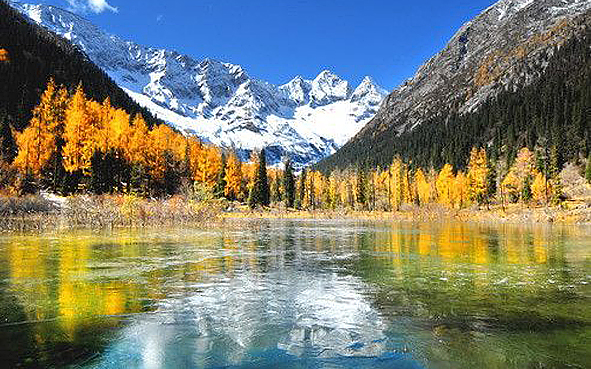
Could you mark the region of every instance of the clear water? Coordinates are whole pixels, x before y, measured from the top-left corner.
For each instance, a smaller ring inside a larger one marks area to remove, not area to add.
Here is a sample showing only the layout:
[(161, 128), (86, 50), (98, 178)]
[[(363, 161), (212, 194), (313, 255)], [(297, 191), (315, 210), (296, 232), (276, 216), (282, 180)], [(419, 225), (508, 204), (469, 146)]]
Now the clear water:
[(425, 224), (340, 221), (245, 221), (216, 229), (168, 229), (98, 233), (80, 231), (56, 234), (0, 236), (0, 367), (151, 368), (551, 368), (591, 368), (591, 230), (585, 227), (489, 226), (458, 223)]

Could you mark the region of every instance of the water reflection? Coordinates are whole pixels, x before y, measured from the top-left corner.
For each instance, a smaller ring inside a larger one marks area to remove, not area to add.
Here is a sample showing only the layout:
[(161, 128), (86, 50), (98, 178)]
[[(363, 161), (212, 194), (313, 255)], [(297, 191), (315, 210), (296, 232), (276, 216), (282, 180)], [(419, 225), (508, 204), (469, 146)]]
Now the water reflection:
[(487, 226), (458, 223), (438, 224), (288, 221), (252, 222), (209, 230), (119, 231), (105, 235), (79, 232), (62, 235), (0, 237), (0, 353), (9, 367), (39, 367), (73, 365), (105, 368), (250, 367), (338, 368), (375, 367), (417, 368), (526, 367), (586, 367), (591, 360), (591, 264), (588, 228)]

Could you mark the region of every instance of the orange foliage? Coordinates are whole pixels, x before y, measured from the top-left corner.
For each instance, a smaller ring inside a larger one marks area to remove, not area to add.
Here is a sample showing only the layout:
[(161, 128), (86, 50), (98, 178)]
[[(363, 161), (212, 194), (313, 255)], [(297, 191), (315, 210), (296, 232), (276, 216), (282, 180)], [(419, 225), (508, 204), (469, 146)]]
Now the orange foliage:
[(8, 51), (5, 49), (0, 49), (0, 62), (9, 62), (10, 60)]

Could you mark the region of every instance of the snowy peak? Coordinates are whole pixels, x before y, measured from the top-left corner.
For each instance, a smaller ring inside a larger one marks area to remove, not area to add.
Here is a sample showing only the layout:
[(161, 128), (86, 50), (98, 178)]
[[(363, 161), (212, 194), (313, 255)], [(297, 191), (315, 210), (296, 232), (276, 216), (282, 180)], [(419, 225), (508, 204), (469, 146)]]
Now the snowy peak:
[(327, 70), (323, 70), (311, 83), (311, 89), (310, 96), (312, 106), (323, 106), (335, 101), (348, 99), (351, 93), (351, 90), (348, 82), (343, 80), (338, 76)]
[(293, 101), (298, 105), (305, 105), (309, 103), (311, 88), (312, 90), (311, 82), (302, 78), (301, 76), (298, 76), (286, 84), (279, 87), (280, 91), (284, 92), (287, 98)]
[(364, 100), (380, 103), (387, 94), (387, 92), (376, 84), (370, 76), (366, 76), (357, 88), (353, 91), (351, 98), (351, 102), (356, 102)]
[(278, 86), (252, 78), (241, 66), (212, 59), (199, 60), (173, 51), (151, 48), (121, 39), (105, 32), (83, 18), (62, 9), (45, 5), (33, 5), (11, 2), (12, 6), (36, 23), (70, 40), (84, 52), (138, 103), (147, 108), (156, 116), (185, 133), (198, 135), (205, 141), (221, 146), (238, 149), (247, 158), (249, 150), (266, 147), (271, 154), (270, 163), (276, 163), (286, 155), (291, 156), (296, 164), (303, 166), (317, 161), (331, 154), (362, 128), (367, 121), (372, 118), (386, 93), (367, 77), (354, 92), (346, 81), (329, 71), (324, 71), (311, 81), (298, 76), (284, 85)]

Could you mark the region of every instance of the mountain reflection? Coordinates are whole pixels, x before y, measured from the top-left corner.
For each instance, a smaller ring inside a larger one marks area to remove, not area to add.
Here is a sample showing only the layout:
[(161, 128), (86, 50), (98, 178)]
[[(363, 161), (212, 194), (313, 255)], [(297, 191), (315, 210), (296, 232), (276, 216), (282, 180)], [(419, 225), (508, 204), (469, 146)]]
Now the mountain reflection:
[[(591, 323), (588, 230), (581, 228), (502, 226), (495, 227), (457, 223), (443, 224), (285, 221), (266, 222), (254, 221), (207, 231), (197, 230), (119, 231), (106, 235), (78, 232), (61, 235), (9, 236), (0, 239), (1, 354), (9, 366), (48, 366), (133, 367), (152, 368), (280, 365), (284, 367), (449, 367), (440, 363), (453, 362), (458, 369), (486, 359), (512, 368), (535, 363), (584, 363), (591, 355), (584, 340), (566, 339), (563, 333), (575, 328), (587, 336)], [(528, 351), (516, 353), (515, 366), (498, 358), (527, 343)], [(570, 350), (559, 358), (555, 349), (568, 340)], [(523, 341), (516, 343), (510, 340), (517, 335)], [(464, 352), (468, 346), (474, 354)]]

